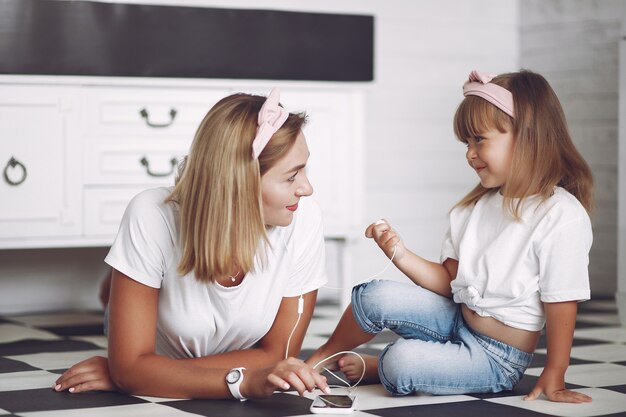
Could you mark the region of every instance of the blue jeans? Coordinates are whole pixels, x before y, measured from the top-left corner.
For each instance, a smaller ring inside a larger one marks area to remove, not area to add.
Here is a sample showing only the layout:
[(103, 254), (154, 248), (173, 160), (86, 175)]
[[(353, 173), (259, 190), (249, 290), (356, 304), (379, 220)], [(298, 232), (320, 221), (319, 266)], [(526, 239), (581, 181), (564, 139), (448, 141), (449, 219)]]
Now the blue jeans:
[(450, 299), (413, 284), (377, 280), (356, 286), (352, 292), (352, 311), (357, 322), (366, 333), (377, 333), (387, 328), (402, 337), (386, 347), (380, 355), (378, 363), (378, 373), (383, 386), (392, 394), (405, 395), (416, 391), (443, 395), (492, 392), (512, 389), (520, 379), (531, 361), (533, 355), (473, 331), (464, 321), (460, 306)]

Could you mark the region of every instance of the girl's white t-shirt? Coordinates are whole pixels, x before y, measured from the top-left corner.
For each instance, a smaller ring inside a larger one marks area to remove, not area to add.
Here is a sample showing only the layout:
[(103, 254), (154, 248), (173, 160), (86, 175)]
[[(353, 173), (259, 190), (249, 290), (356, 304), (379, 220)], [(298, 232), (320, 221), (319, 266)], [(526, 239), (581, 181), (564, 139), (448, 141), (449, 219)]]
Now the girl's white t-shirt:
[(454, 302), (465, 304), (482, 316), (490, 316), (509, 326), (530, 331), (542, 330), (545, 322), (542, 302), (584, 301), (590, 298), (590, 290), (588, 269), (589, 253), (592, 243), (592, 231), (590, 219), (585, 209), (574, 196), (562, 188), (556, 187), (552, 196), (542, 203), (537, 195), (526, 199), (522, 211), (522, 221), (517, 221), (503, 209), (503, 197), (498, 191), (484, 196), (474, 205), (454, 208), (450, 214), (450, 226), (443, 243), (441, 261), (451, 258), (459, 261), (457, 276), (451, 283)]
[(196, 280), (193, 272), (182, 277), (176, 270), (181, 254), (179, 239), (179, 212), (177, 204), (163, 202), (172, 190), (164, 187), (143, 191), (131, 200), (123, 217), (117, 237), (105, 260), (112, 267), (138, 282), (153, 288), (159, 288), (156, 353), (175, 358), (193, 358), (253, 347), (271, 328), (283, 297), (293, 297), (318, 289), (327, 282), (322, 215), (319, 207), (312, 198), (302, 198), (291, 225), (284, 227), (275, 227), (268, 230), (268, 236), (271, 247), (267, 248), (265, 268), (261, 268), (261, 253), (255, 257), (255, 269), (247, 274), (239, 286), (225, 287), (217, 283), (204, 283)]

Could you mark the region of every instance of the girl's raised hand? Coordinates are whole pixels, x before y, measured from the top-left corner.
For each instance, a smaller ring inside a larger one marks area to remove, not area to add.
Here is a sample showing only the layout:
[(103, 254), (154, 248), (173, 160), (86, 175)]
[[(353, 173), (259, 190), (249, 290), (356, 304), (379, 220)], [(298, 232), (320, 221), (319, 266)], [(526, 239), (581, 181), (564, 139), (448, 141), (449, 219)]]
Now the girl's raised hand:
[(394, 246), (396, 251), (395, 253), (394, 260), (398, 260), (405, 254), (405, 247), (400, 237), (397, 233), (389, 224), (386, 220), (382, 219), (369, 225), (365, 231), (365, 236), (369, 238), (373, 238), (374, 240), (383, 251), (388, 258), (392, 257), (394, 253)]
[(65, 372), (56, 380), (54, 390), (59, 391), (69, 390), (72, 393), (77, 393), (89, 391), (113, 391), (117, 389), (112, 380), (109, 373), (107, 358), (100, 356), (95, 356), (74, 365)]
[(246, 379), (245, 376), (240, 389), (243, 395), (247, 398), (262, 398), (270, 396), (276, 390), (280, 390), (295, 389), (302, 397), (306, 391), (312, 392), (315, 388), (318, 388), (328, 395), (330, 391), (325, 377), (321, 375), (309, 365), (298, 359), (291, 357), (277, 363), (274, 367), (263, 369), (249, 370)]

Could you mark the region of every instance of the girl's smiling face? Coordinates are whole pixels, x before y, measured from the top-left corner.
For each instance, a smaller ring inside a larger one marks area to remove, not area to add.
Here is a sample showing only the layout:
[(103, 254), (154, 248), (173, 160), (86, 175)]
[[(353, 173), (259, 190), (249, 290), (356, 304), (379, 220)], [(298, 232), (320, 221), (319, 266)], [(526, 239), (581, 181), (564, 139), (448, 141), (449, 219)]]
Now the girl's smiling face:
[(309, 196), (313, 193), (313, 189), (306, 175), (305, 168), (309, 156), (309, 152), (304, 135), (300, 131), (294, 144), (287, 154), (282, 158), (261, 177), (261, 191), (265, 224), (269, 226), (287, 226), (292, 222), (294, 213), (297, 209), (300, 198)]
[(514, 140), (511, 132), (501, 132), (495, 129), (491, 129), (475, 137), (467, 138), (467, 148), (466, 157), (469, 164), (477, 173), (480, 179), (481, 185), (486, 188), (495, 188), (502, 187), (505, 183), (509, 174), (512, 160)]

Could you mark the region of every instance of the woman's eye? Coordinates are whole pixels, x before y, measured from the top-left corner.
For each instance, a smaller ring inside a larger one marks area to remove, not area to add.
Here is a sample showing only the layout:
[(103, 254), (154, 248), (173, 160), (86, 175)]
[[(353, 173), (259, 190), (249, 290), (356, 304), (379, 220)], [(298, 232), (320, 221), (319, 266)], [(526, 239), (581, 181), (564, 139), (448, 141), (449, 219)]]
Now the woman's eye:
[(295, 181), (296, 175), (297, 177), (298, 172), (297, 171), (294, 175), (288, 178), (288, 181), (292, 182)]

